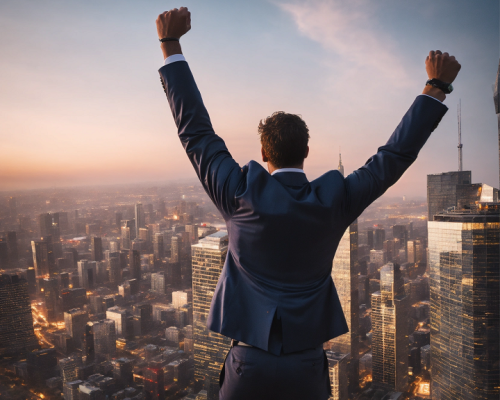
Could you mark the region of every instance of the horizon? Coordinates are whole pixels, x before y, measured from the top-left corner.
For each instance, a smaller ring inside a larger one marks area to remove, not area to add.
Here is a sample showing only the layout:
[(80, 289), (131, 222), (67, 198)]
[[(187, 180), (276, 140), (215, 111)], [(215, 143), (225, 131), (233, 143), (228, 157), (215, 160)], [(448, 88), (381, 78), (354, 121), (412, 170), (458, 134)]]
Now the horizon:
[[(309, 127), (311, 152), (304, 169), (310, 181), (338, 166), (339, 146), (347, 175), (360, 166), (383, 145), (426, 82), (424, 60), (431, 48), (451, 52), (463, 67), (445, 104), (450, 108), (411, 168), (384, 196), (426, 196), (426, 175), (457, 170), (457, 104), (461, 98), (464, 169), (472, 171), (472, 182), (498, 187), (498, 130), (492, 89), (499, 63), (499, 2), (494, 0), (473, 4), (465, 0), (455, 1), (404, 3), (388, 0), (375, 4), (360, 0), (348, 2), (313, 0), (257, 1), (247, 5), (218, 1), (208, 4), (197, 0), (182, 2), (192, 11), (192, 30), (181, 40), (183, 51), (197, 81), (216, 132), (225, 140), (231, 153), (242, 166), (252, 159), (260, 162), (257, 122), (279, 109), (302, 115)], [(1, 110), (0, 192), (115, 185), (137, 185), (198, 179), (179, 142), (157, 71), (163, 64), (154, 22), (159, 12), (182, 4), (154, 1), (142, 4), (112, 0), (103, 4), (94, 0), (81, 4), (52, 0), (41, 4), (9, 0), (0, 5), (0, 32), (9, 39), (0, 43)]]

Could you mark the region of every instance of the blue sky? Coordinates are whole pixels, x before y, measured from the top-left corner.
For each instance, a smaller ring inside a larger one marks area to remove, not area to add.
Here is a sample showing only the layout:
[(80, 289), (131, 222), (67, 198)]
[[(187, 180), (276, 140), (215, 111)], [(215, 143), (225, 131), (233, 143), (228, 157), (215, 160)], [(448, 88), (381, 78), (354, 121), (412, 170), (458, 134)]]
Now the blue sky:
[(464, 169), (472, 170), (473, 181), (498, 186), (498, 135), (491, 90), (499, 62), (499, 2), (495, 0), (467, 1), (460, 0), (298, 1), (166, 1), (42, 1), (5, 0), (0, 3), (0, 88), (0, 190), (130, 182), (159, 182), (177, 178), (195, 178), (180, 144), (156, 70), (163, 64), (154, 22), (158, 13), (174, 7), (187, 6), (192, 14), (192, 29), (180, 42), (195, 76), (217, 133), (223, 137), (236, 160), (243, 165), (251, 159), (259, 160), (258, 121), (278, 110), (301, 114), (311, 131), (311, 152), (304, 168), (310, 180), (337, 166), (339, 146), (347, 173), (361, 166), (390, 135), (416, 95), (420, 94), (426, 79), (424, 60), (430, 49), (441, 49), (455, 55), (463, 66), (453, 92), (444, 103), (451, 108), (422, 151), (417, 161), (387, 195), (425, 195), (426, 174), (457, 169), (457, 128), (456, 107), (460, 98), (462, 103), (462, 135), (464, 146)]

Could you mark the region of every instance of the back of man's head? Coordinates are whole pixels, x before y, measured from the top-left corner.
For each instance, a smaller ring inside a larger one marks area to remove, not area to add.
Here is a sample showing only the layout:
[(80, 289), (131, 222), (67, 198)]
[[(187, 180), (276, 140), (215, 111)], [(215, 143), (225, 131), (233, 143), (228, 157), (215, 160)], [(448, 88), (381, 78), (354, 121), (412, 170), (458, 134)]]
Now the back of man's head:
[(277, 111), (259, 123), (258, 131), (260, 135), (262, 146), (268, 158), (268, 160), (274, 167), (279, 168), (294, 167), (302, 164), (307, 154), (309, 135), (309, 130), (305, 122), (298, 115), (290, 114), (281, 111)]

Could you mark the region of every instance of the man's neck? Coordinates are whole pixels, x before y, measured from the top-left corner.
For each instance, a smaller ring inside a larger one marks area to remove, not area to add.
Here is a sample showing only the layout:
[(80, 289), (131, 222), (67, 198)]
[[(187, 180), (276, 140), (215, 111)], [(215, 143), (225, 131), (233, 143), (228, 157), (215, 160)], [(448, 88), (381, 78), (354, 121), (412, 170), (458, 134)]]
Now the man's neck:
[(288, 168), (303, 170), (304, 166), (304, 163), (303, 163), (296, 165), (282, 167), (278, 168), (273, 165), (273, 164), (269, 162), (267, 163), (268, 167), (268, 170), (270, 174), (274, 174), (272, 173), (274, 172), (281, 169), (290, 169)]

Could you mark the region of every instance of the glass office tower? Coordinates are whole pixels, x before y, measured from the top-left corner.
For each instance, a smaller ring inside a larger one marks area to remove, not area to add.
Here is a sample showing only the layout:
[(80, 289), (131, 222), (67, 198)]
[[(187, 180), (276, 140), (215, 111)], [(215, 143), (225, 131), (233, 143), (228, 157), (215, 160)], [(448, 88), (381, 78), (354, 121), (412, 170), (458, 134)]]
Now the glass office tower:
[(442, 173), (427, 175), (427, 190), (428, 212), (428, 221), (433, 221), (433, 216), (440, 212), (445, 211), (450, 207), (457, 206), (457, 185), (467, 185), (471, 183), (471, 171), (454, 171)]
[(359, 362), (358, 358), (359, 348), (359, 295), (358, 274), (359, 270), (358, 257), (358, 226), (356, 220), (345, 232), (339, 244), (333, 261), (332, 276), (342, 307), (348, 326), (349, 332), (329, 341), (327, 346), (334, 352), (338, 354), (348, 355), (346, 361), (348, 374), (349, 392), (356, 392), (359, 382)]
[(431, 301), (431, 393), (433, 400), (472, 399), (498, 399), (500, 383), (499, 378), (500, 281), (499, 261), (500, 203), (481, 203), (471, 209), (440, 214), (428, 223), (429, 240), (429, 258)]
[(208, 330), (206, 324), (211, 302), (219, 276), (222, 270), (226, 257), (228, 245), (228, 232), (220, 231), (206, 237), (192, 247), (192, 272), (193, 306), (194, 349), (195, 371), (195, 380), (203, 384), (208, 393), (208, 400), (218, 400), (219, 376), (226, 354), (230, 347), (230, 339), (217, 333)]
[(409, 297), (405, 294), (403, 277), (398, 264), (388, 263), (381, 268), (380, 275), (380, 290), (372, 294), (372, 346), (373, 384), (403, 392), (407, 389), (408, 378), (408, 317), (410, 309)]

